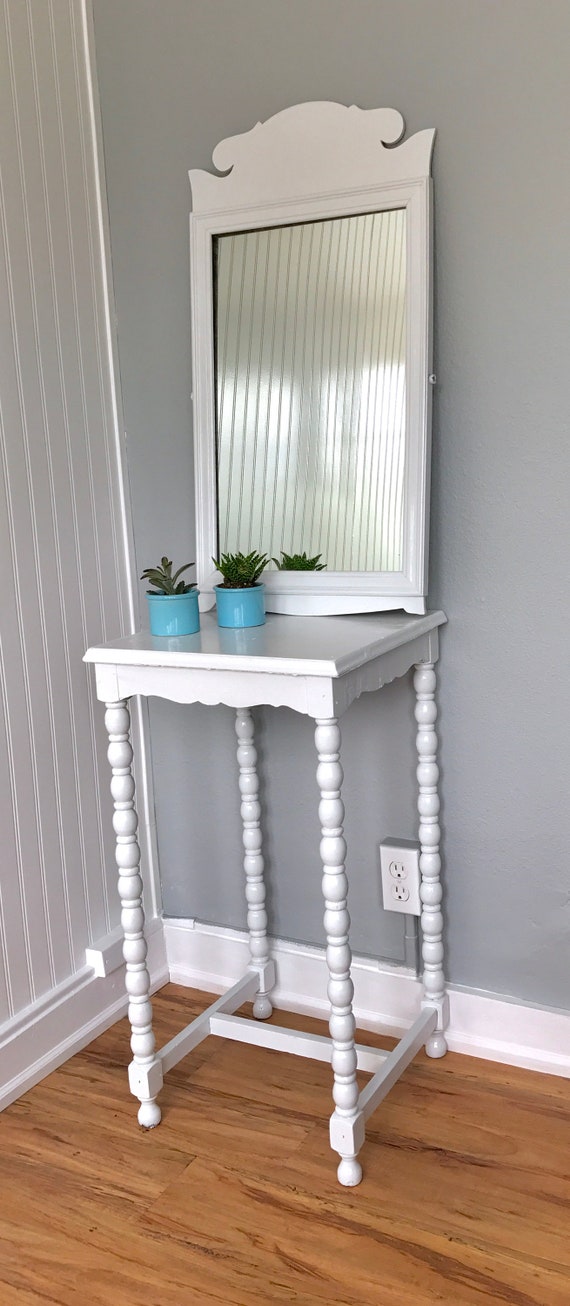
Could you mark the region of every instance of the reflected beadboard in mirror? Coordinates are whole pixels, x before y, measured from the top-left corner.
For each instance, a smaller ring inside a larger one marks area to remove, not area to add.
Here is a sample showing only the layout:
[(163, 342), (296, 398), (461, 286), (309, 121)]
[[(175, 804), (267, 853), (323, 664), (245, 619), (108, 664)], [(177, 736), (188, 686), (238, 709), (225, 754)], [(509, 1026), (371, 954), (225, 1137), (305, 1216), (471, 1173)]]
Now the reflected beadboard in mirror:
[(322, 554), (330, 571), (398, 571), (401, 563), (405, 416), (405, 212), (401, 209), (218, 237), (215, 242), (217, 489), (219, 544), (222, 551), (259, 549), (273, 557), (281, 552)]
[(225, 176), (192, 170), (191, 267), (198, 580), (204, 607), (211, 606), (218, 577), (211, 559), (222, 551), (321, 554), (327, 571), (303, 573), (268, 569), (264, 574), (267, 610), (304, 614), (389, 610), (425, 611), (429, 496), (431, 326), (430, 164), (434, 132), (428, 129), (399, 144), (405, 126), (397, 111), (312, 102), (288, 109), (243, 135), (224, 140), (214, 151), (213, 163)]

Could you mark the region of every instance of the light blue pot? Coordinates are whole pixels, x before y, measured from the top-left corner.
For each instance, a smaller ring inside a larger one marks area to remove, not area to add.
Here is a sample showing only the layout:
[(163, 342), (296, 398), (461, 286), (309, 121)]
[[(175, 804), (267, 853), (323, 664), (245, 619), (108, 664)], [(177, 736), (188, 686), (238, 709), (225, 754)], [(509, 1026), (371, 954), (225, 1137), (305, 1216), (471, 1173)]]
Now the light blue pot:
[(263, 582), (246, 588), (230, 588), (222, 586), (214, 586), (216, 601), (218, 623), (220, 627), (239, 629), (258, 626), (265, 623), (265, 607), (264, 596), (265, 588)]
[(198, 601), (198, 591), (195, 589), (183, 594), (175, 595), (164, 595), (147, 593), (151, 634), (162, 637), (187, 635), (197, 633), (200, 629), (200, 621)]

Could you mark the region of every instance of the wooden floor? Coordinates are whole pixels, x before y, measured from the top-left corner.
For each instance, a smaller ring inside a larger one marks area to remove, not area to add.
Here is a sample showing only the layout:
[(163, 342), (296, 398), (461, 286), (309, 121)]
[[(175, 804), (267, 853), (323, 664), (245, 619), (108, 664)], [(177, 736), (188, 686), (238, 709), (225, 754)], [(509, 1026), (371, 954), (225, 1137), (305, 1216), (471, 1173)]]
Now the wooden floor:
[[(442, 1302), (457, 1306), (494, 1302), (530, 1306), (570, 1306), (570, 1082), (454, 1055), (433, 1064), (421, 1053), (370, 1122), (363, 1152), (364, 1182), (355, 1190), (339, 1189), (327, 1136), (331, 1070), (324, 1064), (210, 1038), (168, 1075), (162, 1094), (163, 1122), (156, 1131), (140, 1131), (126, 1082), (128, 1035), (123, 1021), (8, 1109), (0, 1118), (0, 1306), (69, 1306), (258, 1306), (289, 1301), (301, 1306), (417, 1306)], [(168, 985), (155, 999), (157, 1035), (164, 1043), (208, 1003), (206, 995)], [(320, 1023), (278, 1014), (279, 1022), (320, 1030)], [(362, 1042), (381, 1042), (364, 1033)]]

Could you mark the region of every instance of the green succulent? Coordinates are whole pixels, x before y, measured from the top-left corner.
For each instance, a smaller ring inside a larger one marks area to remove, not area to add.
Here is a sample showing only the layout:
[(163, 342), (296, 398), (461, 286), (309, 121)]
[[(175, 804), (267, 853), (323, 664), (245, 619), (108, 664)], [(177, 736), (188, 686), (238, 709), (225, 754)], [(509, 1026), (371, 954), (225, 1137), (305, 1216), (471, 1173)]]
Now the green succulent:
[(256, 585), (260, 576), (269, 562), (268, 556), (253, 551), (246, 555), (241, 552), (230, 554), (222, 554), (219, 560), (213, 558), (214, 565), (224, 578), (222, 583), (225, 588), (247, 588)]
[(195, 564), (189, 563), (184, 565), (172, 576), (172, 561), (163, 555), (160, 567), (146, 569), (142, 574), (140, 579), (146, 580), (156, 588), (146, 591), (150, 594), (177, 595), (186, 593), (195, 588), (195, 582), (190, 583), (179, 580), (182, 573)]
[(276, 565), (279, 570), (294, 571), (320, 571), (326, 568), (326, 564), (320, 562), (321, 553), (310, 559), (305, 552), (290, 555), (281, 550), (281, 562), (275, 558), (271, 559)]

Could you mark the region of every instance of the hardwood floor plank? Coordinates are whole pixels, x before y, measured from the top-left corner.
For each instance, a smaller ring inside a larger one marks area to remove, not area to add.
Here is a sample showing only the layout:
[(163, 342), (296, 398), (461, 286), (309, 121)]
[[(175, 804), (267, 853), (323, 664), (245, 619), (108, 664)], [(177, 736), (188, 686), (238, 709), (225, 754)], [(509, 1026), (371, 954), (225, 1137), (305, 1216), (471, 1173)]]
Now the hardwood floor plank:
[[(144, 1223), (150, 1236), (192, 1248), (192, 1252), (214, 1257), (214, 1280), (223, 1287), (227, 1301), (238, 1305), (247, 1300), (256, 1306), (268, 1300), (323, 1303), (333, 1301), (351, 1306), (378, 1306), (380, 1284), (382, 1306), (407, 1306), (442, 1301), (474, 1306), (486, 1301), (507, 1301), (523, 1306), (561, 1305), (568, 1300), (568, 1279), (555, 1269), (497, 1260), (493, 1248), (483, 1248), (452, 1238), (444, 1221), (428, 1231), (409, 1219), (404, 1224), (390, 1214), (378, 1213), (363, 1220), (358, 1190), (323, 1196), (331, 1188), (329, 1168), (312, 1190), (303, 1179), (299, 1185), (286, 1182), (304, 1166), (304, 1157), (297, 1154), (279, 1180), (246, 1174), (240, 1169), (197, 1162), (165, 1192)], [(250, 1296), (244, 1299), (242, 1284), (250, 1276)]]
[[(154, 1131), (139, 1130), (126, 1078), (129, 1030), (124, 1020), (13, 1105), (1, 1116), (2, 1182), (0, 1189), (0, 1306), (265, 1306), (269, 1303), (348, 1306), (480, 1306), (484, 1303), (509, 1303), (513, 1306), (570, 1306), (570, 1082), (449, 1054), (444, 1062), (431, 1062), (420, 1054), (370, 1121), (363, 1153), (364, 1181), (355, 1191), (338, 1187), (326, 1127), (332, 1104), (329, 1066), (210, 1037), (170, 1073), (161, 1095), (164, 1123)], [(209, 1003), (207, 995), (169, 986), (154, 998), (159, 1044), (164, 1043)], [(324, 1023), (277, 1012), (275, 1021), (322, 1033)], [(363, 1033), (361, 1041), (384, 1047), (391, 1042)]]

